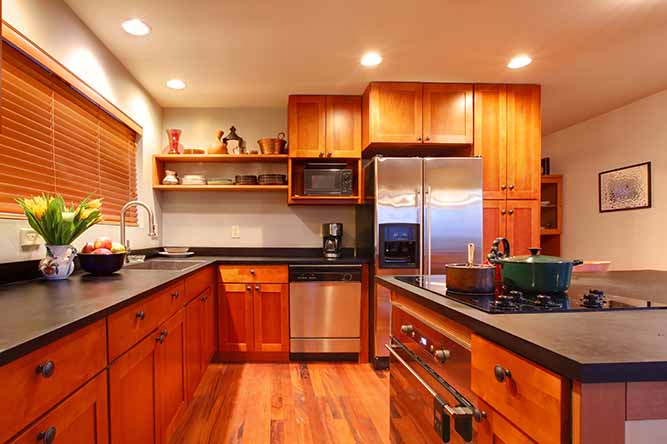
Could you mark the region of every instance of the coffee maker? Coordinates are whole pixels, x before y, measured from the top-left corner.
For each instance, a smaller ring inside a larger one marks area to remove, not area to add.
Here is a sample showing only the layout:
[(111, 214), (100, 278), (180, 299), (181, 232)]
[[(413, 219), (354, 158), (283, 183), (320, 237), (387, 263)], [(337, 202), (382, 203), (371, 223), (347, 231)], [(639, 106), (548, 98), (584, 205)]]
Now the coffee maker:
[(342, 255), (343, 223), (327, 223), (322, 225), (323, 247), (323, 254), (325, 258), (332, 259), (340, 258)]

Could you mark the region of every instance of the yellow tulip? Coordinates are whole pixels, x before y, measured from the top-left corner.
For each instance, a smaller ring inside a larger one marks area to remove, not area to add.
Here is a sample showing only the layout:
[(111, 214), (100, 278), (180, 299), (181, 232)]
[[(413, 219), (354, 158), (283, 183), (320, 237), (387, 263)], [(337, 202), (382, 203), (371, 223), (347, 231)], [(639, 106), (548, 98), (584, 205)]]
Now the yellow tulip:
[(101, 207), (101, 199), (96, 199), (92, 200), (87, 203), (87, 207), (92, 209), (96, 209)]

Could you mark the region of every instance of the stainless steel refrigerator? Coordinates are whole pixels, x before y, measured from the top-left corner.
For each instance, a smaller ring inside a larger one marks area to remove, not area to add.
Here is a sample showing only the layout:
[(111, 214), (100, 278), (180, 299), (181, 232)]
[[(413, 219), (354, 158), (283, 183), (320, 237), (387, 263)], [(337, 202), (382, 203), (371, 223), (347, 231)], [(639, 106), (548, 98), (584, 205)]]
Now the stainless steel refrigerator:
[[(475, 243), (475, 261), (481, 262), (483, 205), (482, 188), (482, 158), (398, 158), (376, 157), (366, 164), (364, 170), (365, 205), (358, 208), (356, 218), (357, 242), (360, 250), (366, 250), (374, 256), (374, 274), (381, 275), (444, 274), (446, 263), (467, 262), (467, 243)], [(372, 355), (377, 368), (383, 367), (388, 361), (388, 353), (384, 345), (389, 343), (391, 306), (389, 291), (373, 283), (371, 311)]]

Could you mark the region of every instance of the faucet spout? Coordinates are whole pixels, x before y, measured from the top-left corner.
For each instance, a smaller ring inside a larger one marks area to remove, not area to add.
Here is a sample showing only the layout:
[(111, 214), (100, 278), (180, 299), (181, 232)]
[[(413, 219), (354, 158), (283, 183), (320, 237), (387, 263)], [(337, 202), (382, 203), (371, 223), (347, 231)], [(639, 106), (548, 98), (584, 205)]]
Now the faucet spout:
[(145, 209), (148, 215), (149, 235), (151, 237), (157, 237), (157, 227), (155, 223), (154, 213), (153, 212), (149, 205), (142, 201), (136, 200), (126, 203), (122, 208), (120, 214), (120, 239), (121, 243), (129, 253), (130, 247), (129, 241), (126, 238), (126, 213), (129, 208), (134, 207), (141, 207)]

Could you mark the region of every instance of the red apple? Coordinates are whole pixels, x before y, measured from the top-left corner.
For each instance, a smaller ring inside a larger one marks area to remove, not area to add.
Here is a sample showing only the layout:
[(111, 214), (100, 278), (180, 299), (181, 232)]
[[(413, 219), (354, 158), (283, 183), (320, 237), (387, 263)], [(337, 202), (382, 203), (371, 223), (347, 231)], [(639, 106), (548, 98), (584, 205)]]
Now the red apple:
[(107, 255), (114, 254), (109, 249), (103, 248), (98, 248), (94, 250), (92, 254), (101, 255)]
[(111, 250), (112, 246), (112, 241), (110, 238), (106, 237), (100, 237), (95, 240), (94, 245), (95, 250), (100, 249), (104, 249)]
[(84, 254), (88, 254), (92, 253), (95, 249), (94, 244), (93, 242), (87, 242), (81, 250), (80, 252)]

